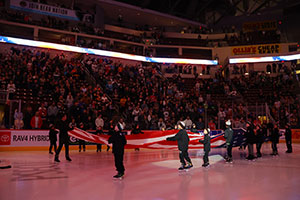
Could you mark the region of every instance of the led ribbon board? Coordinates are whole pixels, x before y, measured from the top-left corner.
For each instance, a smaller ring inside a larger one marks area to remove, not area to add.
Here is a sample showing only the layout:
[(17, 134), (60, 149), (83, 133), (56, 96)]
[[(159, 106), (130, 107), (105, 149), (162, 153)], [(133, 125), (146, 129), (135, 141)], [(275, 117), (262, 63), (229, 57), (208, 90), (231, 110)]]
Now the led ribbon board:
[(237, 58), (230, 58), (229, 61), (230, 64), (249, 63), (252, 63), (267, 62), (287, 61), (288, 61), (300, 59), (300, 53), (297, 54), (290, 55), (278, 56), (261, 57)]
[(218, 61), (216, 60), (193, 59), (170, 58), (148, 57), (136, 55), (122, 53), (110, 51), (79, 47), (67, 45), (53, 43), (38, 41), (23, 39), (16, 38), (3, 36), (0, 36), (0, 42), (5, 43), (21, 45), (24, 45), (32, 47), (46, 48), (51, 49), (81, 53), (103, 56), (119, 58), (132, 60), (145, 62), (160, 63), (186, 64), (193, 64), (214, 65), (218, 65)]

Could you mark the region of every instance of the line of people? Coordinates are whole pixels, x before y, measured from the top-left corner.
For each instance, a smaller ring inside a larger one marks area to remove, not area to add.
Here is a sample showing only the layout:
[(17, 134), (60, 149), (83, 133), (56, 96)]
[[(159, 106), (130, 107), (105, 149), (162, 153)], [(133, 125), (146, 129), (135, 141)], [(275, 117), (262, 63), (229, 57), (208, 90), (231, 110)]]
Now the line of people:
[[(278, 126), (271, 123), (267, 125), (263, 124), (263, 127), (257, 124), (256, 126), (251, 122), (247, 122), (247, 129), (245, 133), (246, 141), (243, 147), (239, 147), (244, 149), (248, 146), (248, 153), (247, 160), (252, 160), (256, 158), (262, 157), (261, 148), (263, 143), (268, 139), (272, 142), (272, 156), (277, 156), (278, 154), (277, 144), (279, 143), (279, 131)], [(178, 126), (179, 132), (175, 136), (166, 138), (167, 141), (177, 141), (178, 145), (179, 155), (181, 165), (178, 170), (190, 169), (193, 165), (188, 153), (188, 148), (189, 138), (185, 129), (184, 122), (180, 122)], [(226, 140), (226, 145), (227, 153), (225, 157), (225, 162), (229, 163), (233, 163), (232, 156), (232, 152), (234, 133), (232, 129), (230, 120), (225, 122), (226, 128), (224, 132), (224, 137)], [(210, 140), (210, 131), (207, 127), (204, 131), (204, 136), (203, 140), (198, 141), (204, 145), (203, 167), (209, 167), (209, 161), (208, 156), (211, 149)], [(292, 134), (291, 129), (289, 124), (286, 124), (285, 131), (285, 136), (287, 149), (286, 153), (292, 153)], [(254, 156), (254, 152), (253, 147), (256, 143), (257, 154), (256, 152), (257, 157)]]
[[(246, 143), (239, 148), (244, 148), (248, 147), (248, 157), (245, 159), (251, 160), (255, 159), (253, 147), (256, 143), (256, 155), (258, 158), (262, 156), (261, 149), (262, 144), (269, 138), (272, 143), (272, 155), (274, 156), (278, 155), (277, 145), (279, 142), (279, 130), (277, 125), (273, 125), (272, 123), (260, 125), (255, 125), (251, 122), (247, 122), (247, 129), (245, 133)], [(124, 133), (122, 133), (124, 127), (120, 121), (114, 124), (111, 120), (109, 132), (110, 136), (108, 141), (112, 146), (115, 162), (115, 166), (118, 173), (113, 178), (121, 178), (124, 176), (125, 168), (123, 164), (124, 148), (127, 143)], [(57, 132), (54, 126), (51, 126), (49, 134), (50, 138), (50, 144), (49, 153), (51, 153), (53, 145), (55, 152), (55, 157), (54, 161), (59, 162), (59, 154), (64, 144), (65, 146), (65, 154), (66, 160), (71, 161), (69, 154), (69, 137), (67, 132), (73, 128), (67, 125), (66, 121), (68, 117), (64, 114), (59, 122), (58, 121), (57, 127), (60, 133), (59, 136), (59, 146), (56, 151), (56, 136)], [(179, 155), (181, 165), (177, 170), (184, 170), (194, 167), (188, 153), (188, 147), (190, 139), (189, 139), (184, 122), (181, 120), (175, 128), (179, 130), (175, 136), (166, 138), (167, 141), (177, 141), (178, 145)], [(227, 155), (225, 157), (226, 162), (232, 163), (232, 152), (234, 133), (232, 129), (230, 120), (225, 122), (226, 128), (224, 132), (224, 137), (226, 140)], [(198, 141), (204, 145), (203, 167), (209, 167), (209, 153), (211, 149), (210, 140), (210, 129), (206, 128), (204, 131), (204, 139)], [(288, 123), (285, 128), (285, 134), (287, 149), (286, 153), (292, 153), (292, 143), (291, 139), (292, 133)], [(142, 133), (137, 125), (133, 131), (133, 134), (137, 134)], [(81, 145), (85, 148), (84, 141), (80, 143), (79, 152), (81, 149)], [(101, 148), (101, 144), (97, 144), (97, 153)], [(97, 134), (102, 134), (103, 130), (97, 130)], [(80, 128), (84, 130), (83, 124), (80, 124)]]

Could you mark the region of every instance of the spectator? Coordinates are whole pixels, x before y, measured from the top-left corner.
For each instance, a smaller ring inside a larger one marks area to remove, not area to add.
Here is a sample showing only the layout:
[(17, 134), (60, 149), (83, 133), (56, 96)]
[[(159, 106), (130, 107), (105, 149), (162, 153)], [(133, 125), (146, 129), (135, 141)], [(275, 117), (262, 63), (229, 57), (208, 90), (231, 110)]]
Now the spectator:
[(36, 115), (32, 117), (30, 124), (32, 129), (41, 129), (43, 122), (41, 116), (40, 118), (40, 114), (38, 111), (34, 114)]
[(193, 124), (193, 123), (189, 116), (187, 116), (187, 117), (184, 121), (184, 122), (186, 129), (191, 129)]
[(209, 129), (212, 130), (216, 130), (216, 125), (212, 119), (211, 119), (209, 123), (208, 124)]
[(9, 84), (7, 86), (7, 90), (9, 94), (9, 99), (13, 99), (14, 98), (14, 94), (16, 91), (16, 87), (12, 80), (10, 80)]
[(165, 130), (166, 129), (166, 125), (161, 117), (158, 122), (158, 129), (161, 130)]
[(203, 130), (205, 128), (205, 124), (203, 123), (203, 119), (200, 117), (196, 123), (196, 129), (199, 130)]
[(53, 123), (54, 123), (54, 121), (58, 113), (58, 109), (55, 102), (51, 102), (53, 103), (48, 107), (48, 111), (47, 111), (49, 119), (50, 122)]
[(23, 113), (18, 111), (16, 108), (14, 115), (14, 125), (15, 129), (22, 129), (24, 125), (23, 120)]
[(95, 121), (96, 130), (102, 130), (104, 126), (104, 119), (103, 121), (102, 116), (103, 115), (99, 114)]

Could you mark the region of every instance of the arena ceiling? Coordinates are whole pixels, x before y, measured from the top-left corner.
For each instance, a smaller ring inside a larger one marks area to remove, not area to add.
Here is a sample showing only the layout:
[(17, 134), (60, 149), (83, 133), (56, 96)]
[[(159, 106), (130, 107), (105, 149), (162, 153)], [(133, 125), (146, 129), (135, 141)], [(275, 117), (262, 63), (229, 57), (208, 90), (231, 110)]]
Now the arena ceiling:
[(282, 8), (290, 5), (299, 2), (298, 0), (162, 0), (158, 1), (144, 0), (118, 0), (116, 1), (121, 2), (139, 7), (148, 9), (187, 19), (206, 24), (217, 24), (223, 18), (227, 16), (231, 16), (248, 15), (259, 14), (265, 10), (276, 8)]

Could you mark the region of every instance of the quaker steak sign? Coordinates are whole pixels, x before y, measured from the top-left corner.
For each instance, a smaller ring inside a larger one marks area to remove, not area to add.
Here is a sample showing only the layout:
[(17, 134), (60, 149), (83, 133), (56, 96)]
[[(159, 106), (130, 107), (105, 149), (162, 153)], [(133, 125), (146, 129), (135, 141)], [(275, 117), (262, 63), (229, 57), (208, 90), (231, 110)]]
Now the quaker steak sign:
[(232, 47), (232, 55), (240, 55), (257, 54), (266, 54), (279, 53), (281, 52), (281, 48), (280, 44), (267, 44), (263, 45), (254, 45), (244, 46)]

